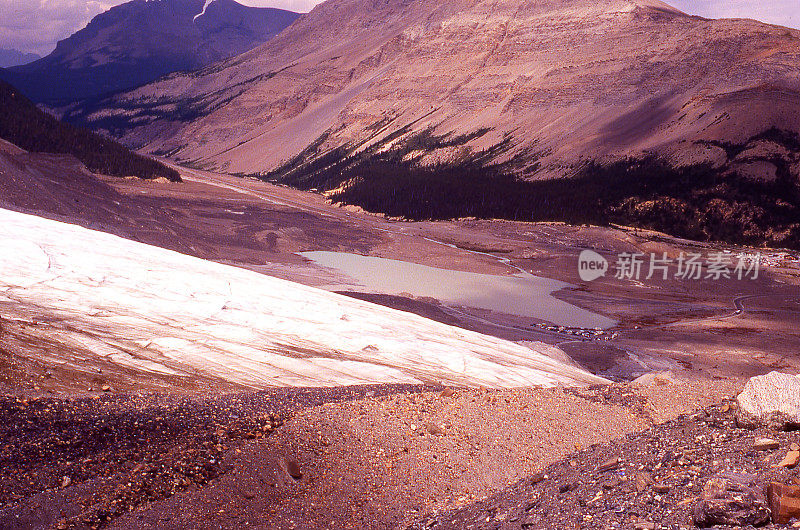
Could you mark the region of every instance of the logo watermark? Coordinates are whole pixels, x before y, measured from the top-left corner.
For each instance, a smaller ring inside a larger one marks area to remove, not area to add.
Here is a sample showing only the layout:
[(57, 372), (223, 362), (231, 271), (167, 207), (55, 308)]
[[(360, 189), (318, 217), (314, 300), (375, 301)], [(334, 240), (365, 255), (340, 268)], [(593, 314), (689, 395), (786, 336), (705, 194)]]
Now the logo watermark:
[(675, 257), (669, 257), (668, 254), (619, 253), (612, 268), (606, 258), (593, 250), (583, 250), (578, 259), (578, 270), (581, 281), (590, 282), (605, 276), (611, 271), (616, 279), (633, 281), (657, 279), (666, 280), (708, 280), (717, 281), (725, 279), (748, 280), (756, 280), (759, 276), (762, 257), (760, 253), (712, 252), (705, 256), (699, 253), (681, 253)]
[(579, 274), (581, 279), (586, 282), (590, 282), (606, 275), (609, 267), (609, 263), (603, 256), (596, 252), (591, 250), (583, 250), (579, 257)]

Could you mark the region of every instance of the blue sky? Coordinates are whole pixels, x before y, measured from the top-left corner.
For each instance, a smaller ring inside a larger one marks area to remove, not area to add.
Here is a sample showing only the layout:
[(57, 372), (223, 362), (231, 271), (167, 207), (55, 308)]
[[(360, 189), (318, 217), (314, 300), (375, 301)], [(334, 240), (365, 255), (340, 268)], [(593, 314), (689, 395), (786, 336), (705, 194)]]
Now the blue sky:
[[(0, 0), (0, 48), (12, 48), (44, 55), (52, 51), (57, 41), (66, 37), (85, 26), (93, 16), (127, 0)], [(800, 0), (667, 0), (667, 2), (686, 12), (711, 18), (734, 17), (754, 18), (766, 22), (800, 28)], [(308, 12), (320, 0), (237, 0), (245, 5), (278, 7), (301, 12)]]

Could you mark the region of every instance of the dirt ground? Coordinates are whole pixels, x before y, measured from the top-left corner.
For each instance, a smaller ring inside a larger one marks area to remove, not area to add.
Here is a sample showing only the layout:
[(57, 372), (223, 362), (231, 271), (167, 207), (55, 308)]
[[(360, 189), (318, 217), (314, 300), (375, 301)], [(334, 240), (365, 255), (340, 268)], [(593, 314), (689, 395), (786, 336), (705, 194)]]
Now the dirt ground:
[(324, 389), (290, 389), (206, 398), (157, 394), (135, 395), (112, 394), (75, 400), (4, 398), (0, 404), (0, 413), (6, 417), (0, 453), (0, 524), (5, 528), (246, 528), (403, 528), (433, 513), (468, 506), (577, 451), (613, 440), (731, 397), (737, 390), (737, 383), (688, 381), (649, 386), (622, 385), (580, 390), (558, 388), (497, 391), (466, 389), (427, 389), (407, 386)]

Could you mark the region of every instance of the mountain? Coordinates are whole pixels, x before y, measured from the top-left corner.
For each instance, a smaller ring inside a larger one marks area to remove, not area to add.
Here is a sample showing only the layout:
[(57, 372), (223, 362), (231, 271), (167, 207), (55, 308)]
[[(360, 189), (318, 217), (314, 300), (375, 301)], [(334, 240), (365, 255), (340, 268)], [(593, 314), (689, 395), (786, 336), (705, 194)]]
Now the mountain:
[(174, 181), (180, 181), (180, 176), (176, 171), (156, 161), (132, 152), (127, 148), (114, 141), (76, 126), (62, 123), (39, 109), (12, 86), (0, 81), (0, 138), (24, 150), (39, 153), (51, 153), (72, 155), (92, 171), (114, 176), (137, 176), (143, 178), (164, 178)]
[[(798, 180), (800, 176), (800, 79), (795, 74), (800, 63), (800, 31), (745, 20), (710, 20), (692, 17), (655, 0), (453, 0), (328, 0), (267, 44), (193, 74), (176, 74), (148, 86), (70, 110), (65, 117), (118, 136), (129, 144), (206, 167), (249, 174), (328, 192), (333, 200), (358, 204), (370, 210), (418, 219), (467, 216), (636, 224), (699, 239), (719, 239), (749, 244), (800, 245)], [(581, 181), (562, 184), (563, 176)]]
[(0, 68), (4, 68), (26, 64), (42, 58), (40, 56), (34, 53), (27, 53), (14, 49), (0, 49)]
[(133, 0), (96, 16), (86, 27), (59, 43), (51, 54), (35, 62), (0, 72), (0, 77), (13, 84), (34, 101), (47, 103), (68, 102), (139, 86), (172, 72), (193, 70), (214, 62), (239, 54), (269, 40), (295, 21), (300, 14), (278, 9), (246, 7), (231, 0), (141, 0)]

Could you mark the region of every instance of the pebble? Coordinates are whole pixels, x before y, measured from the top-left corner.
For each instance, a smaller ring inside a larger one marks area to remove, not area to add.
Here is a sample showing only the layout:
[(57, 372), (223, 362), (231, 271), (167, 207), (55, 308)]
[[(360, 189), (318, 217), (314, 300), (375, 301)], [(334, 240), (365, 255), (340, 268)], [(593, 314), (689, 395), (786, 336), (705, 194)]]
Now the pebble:
[(792, 468), (796, 466), (800, 460), (800, 451), (792, 450), (794, 451), (789, 451), (782, 461), (778, 465), (778, 467)]
[(646, 490), (648, 486), (652, 485), (654, 482), (652, 475), (648, 473), (644, 472), (636, 473), (635, 482), (636, 491), (641, 492)]
[(658, 483), (653, 485), (653, 490), (657, 493), (661, 494), (665, 494), (669, 492), (671, 488), (667, 485), (662, 483)]
[(775, 440), (768, 438), (760, 438), (755, 441), (753, 448), (761, 451), (773, 450), (780, 448), (780, 443)]
[(619, 465), (620, 461), (618, 457), (614, 457), (604, 462), (598, 466), (598, 472), (602, 472), (617, 468)]
[(287, 457), (286, 462), (287, 472), (293, 479), (298, 480), (302, 478), (303, 474), (299, 464), (296, 460)]
[(428, 431), (431, 435), (443, 435), (444, 431), (440, 426), (436, 424), (431, 422), (426, 425), (426, 427)]
[(62, 480), (62, 487), (66, 488), (67, 487), (71, 485), (72, 481), (72, 479), (68, 476), (64, 476)]

